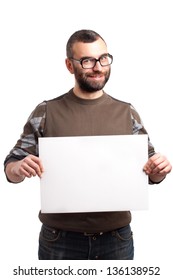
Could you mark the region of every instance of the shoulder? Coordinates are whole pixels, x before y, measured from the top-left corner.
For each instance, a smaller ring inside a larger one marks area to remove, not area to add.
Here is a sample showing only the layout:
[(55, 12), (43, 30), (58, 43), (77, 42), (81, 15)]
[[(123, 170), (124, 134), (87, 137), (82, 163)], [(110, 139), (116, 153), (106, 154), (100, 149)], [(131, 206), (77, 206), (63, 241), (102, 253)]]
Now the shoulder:
[(36, 116), (39, 117), (43, 117), (46, 113), (48, 104), (49, 105), (50, 103), (50, 105), (58, 102), (59, 101), (63, 100), (68, 94), (69, 93), (64, 93), (66, 94), (63, 94), (55, 98), (47, 100), (45, 100), (38, 104), (32, 112), (29, 117), (29, 119), (30, 119)]
[(142, 121), (140, 116), (138, 112), (133, 105), (129, 102), (124, 101), (117, 99), (112, 96), (107, 94), (108, 97), (111, 101), (113, 103), (117, 106), (119, 106), (121, 108), (128, 108), (129, 112), (130, 110), (131, 117), (132, 119), (136, 119), (137, 121), (141, 123)]
[(131, 107), (131, 103), (121, 100), (118, 99), (108, 94), (107, 95), (108, 99), (114, 103), (117, 103), (118, 105), (118, 103), (123, 105)]
[(46, 100), (43, 102), (46, 104), (59, 102), (65, 100), (63, 99), (67, 99), (66, 98), (69, 94), (69, 92), (68, 92), (66, 93), (65, 93), (52, 99)]
[(31, 113), (28, 119), (31, 119), (37, 117), (43, 117), (44, 113), (45, 115), (46, 107), (46, 101), (42, 101), (44, 102), (39, 103)]

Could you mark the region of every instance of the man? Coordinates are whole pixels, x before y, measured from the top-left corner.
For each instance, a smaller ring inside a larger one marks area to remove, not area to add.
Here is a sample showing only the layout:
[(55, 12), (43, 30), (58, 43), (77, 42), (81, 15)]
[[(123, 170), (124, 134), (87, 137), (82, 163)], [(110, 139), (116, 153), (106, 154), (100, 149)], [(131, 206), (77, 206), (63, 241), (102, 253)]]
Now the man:
[[(70, 37), (67, 43), (67, 50), (66, 66), (70, 73), (74, 74), (75, 80), (74, 88), (67, 93), (52, 100), (43, 102), (37, 106), (30, 116), (24, 127), (23, 133), (18, 141), (5, 160), (5, 171), (7, 178), (10, 182), (17, 183), (37, 175), (41, 177), (44, 170), (38, 152), (38, 137), (82, 136), (105, 135), (118, 135), (147, 134), (138, 114), (131, 104), (120, 101), (106, 94), (103, 89), (109, 78), (111, 70), (111, 65), (113, 61), (113, 56), (108, 53), (107, 46), (103, 38), (97, 33), (91, 30), (79, 30)], [(133, 238), (130, 225), (131, 219), (131, 214), (128, 210), (123, 212), (81, 213), (51, 214), (39, 213), (39, 217), (42, 224), (39, 241), (39, 259), (107, 259), (128, 260), (133, 259), (134, 253)], [(152, 144), (148, 140), (148, 151), (149, 159), (142, 170), (149, 176), (149, 184), (160, 183), (170, 171), (172, 167), (166, 157), (154, 151)]]

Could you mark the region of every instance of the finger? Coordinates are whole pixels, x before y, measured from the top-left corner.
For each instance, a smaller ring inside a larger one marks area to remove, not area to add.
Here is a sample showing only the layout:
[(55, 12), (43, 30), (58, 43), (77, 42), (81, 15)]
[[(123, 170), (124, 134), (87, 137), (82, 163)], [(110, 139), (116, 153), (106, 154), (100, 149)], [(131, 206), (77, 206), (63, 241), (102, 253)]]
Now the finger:
[(20, 169), (20, 173), (21, 173), (27, 177), (29, 177), (29, 178), (33, 176), (36, 176), (36, 171), (29, 165), (27, 164), (29, 163), (23, 162), (21, 165)]
[(35, 162), (36, 163), (38, 168), (37, 169), (39, 174), (43, 173), (44, 171), (43, 165), (39, 157), (33, 156), (31, 157), (34, 163)]
[(42, 164), (40, 168), (39, 159), (36, 157), (29, 156), (27, 157), (23, 160), (21, 168), (23, 169), (23, 174), (24, 172), (25, 176), (29, 177), (38, 175), (40, 177), (43, 171), (43, 169)]
[(169, 173), (170, 173), (170, 172), (172, 168), (170, 164), (170, 163), (166, 160), (162, 162), (157, 165), (156, 163), (152, 164), (150, 167), (150, 174), (156, 174), (165, 175)]

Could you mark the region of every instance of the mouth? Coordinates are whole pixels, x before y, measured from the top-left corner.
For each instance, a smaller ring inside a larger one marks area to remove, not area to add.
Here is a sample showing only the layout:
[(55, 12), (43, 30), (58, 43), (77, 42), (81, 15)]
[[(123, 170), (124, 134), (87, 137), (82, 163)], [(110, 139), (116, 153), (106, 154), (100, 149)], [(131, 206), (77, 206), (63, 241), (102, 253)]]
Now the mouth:
[(93, 75), (88, 75), (88, 78), (91, 79), (95, 80), (99, 80), (104, 78), (104, 75), (102, 74), (91, 74)]

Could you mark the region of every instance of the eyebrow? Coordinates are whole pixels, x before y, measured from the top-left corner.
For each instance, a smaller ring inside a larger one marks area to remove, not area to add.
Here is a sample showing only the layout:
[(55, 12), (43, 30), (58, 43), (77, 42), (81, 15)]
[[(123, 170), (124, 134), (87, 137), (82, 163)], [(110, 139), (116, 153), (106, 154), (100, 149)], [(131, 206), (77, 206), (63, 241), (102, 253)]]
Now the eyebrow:
[[(89, 59), (97, 59), (95, 57), (89, 56), (85, 56), (81, 58), (78, 60)], [(99, 58), (105, 55), (108, 55), (110, 53), (103, 53), (103, 54), (99, 56)]]

